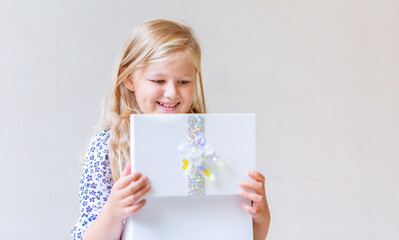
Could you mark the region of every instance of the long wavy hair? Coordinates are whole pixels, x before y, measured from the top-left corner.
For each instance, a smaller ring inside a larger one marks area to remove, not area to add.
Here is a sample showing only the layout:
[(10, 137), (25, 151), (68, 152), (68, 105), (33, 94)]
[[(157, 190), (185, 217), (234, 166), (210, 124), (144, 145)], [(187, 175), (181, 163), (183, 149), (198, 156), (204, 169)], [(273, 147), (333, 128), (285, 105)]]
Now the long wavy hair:
[(206, 113), (206, 108), (202, 81), (201, 66), (201, 51), (198, 42), (194, 36), (193, 31), (186, 23), (180, 20), (154, 19), (139, 24), (131, 33), (122, 48), (115, 67), (111, 86), (105, 100), (102, 110), (101, 118), (98, 126), (98, 130), (111, 130), (111, 135), (109, 141), (109, 149), (108, 156), (112, 172), (113, 180), (116, 181), (120, 178), (125, 165), (130, 159), (130, 114), (141, 114), (141, 112), (135, 98), (135, 93), (129, 90), (124, 86), (123, 81), (138, 68), (143, 67), (151, 63), (165, 60), (173, 54), (178, 54), (185, 57), (192, 63), (196, 70), (196, 77), (194, 91), (193, 102), (188, 113)]

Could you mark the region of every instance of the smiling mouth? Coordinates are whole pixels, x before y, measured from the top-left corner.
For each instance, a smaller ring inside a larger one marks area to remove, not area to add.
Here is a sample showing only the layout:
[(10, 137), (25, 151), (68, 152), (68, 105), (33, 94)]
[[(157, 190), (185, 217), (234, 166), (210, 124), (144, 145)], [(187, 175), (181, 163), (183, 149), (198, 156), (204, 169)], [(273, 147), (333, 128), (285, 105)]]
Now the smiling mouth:
[(177, 107), (180, 103), (181, 102), (178, 102), (174, 104), (168, 103), (168, 104), (160, 102), (157, 101), (157, 103), (161, 106), (166, 108), (170, 108), (172, 109)]

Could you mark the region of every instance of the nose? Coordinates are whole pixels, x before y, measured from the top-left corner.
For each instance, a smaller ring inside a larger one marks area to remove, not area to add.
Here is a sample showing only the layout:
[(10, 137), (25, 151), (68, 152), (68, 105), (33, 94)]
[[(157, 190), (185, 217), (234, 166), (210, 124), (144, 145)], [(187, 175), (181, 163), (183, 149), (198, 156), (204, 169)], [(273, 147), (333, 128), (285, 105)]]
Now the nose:
[(178, 93), (177, 84), (173, 81), (169, 81), (165, 86), (164, 92), (164, 96), (169, 99), (173, 100), (177, 98), (178, 97)]

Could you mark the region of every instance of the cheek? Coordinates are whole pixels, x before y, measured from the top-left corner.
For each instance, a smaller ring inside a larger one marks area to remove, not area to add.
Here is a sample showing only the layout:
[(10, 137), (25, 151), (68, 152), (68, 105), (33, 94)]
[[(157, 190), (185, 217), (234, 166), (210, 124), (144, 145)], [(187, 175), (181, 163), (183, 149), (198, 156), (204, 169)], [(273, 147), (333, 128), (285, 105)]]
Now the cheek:
[(155, 88), (157, 87), (153, 88), (152, 88), (147, 91), (146, 96), (147, 100), (152, 102), (158, 100), (159, 100), (159, 99), (163, 94), (163, 92), (161, 88)]
[(191, 106), (192, 102), (193, 102), (194, 92), (194, 87), (189, 87), (191, 88), (186, 88), (182, 93), (184, 99), (187, 105)]
[(162, 94), (162, 90), (160, 88), (152, 87), (145, 87), (147, 88), (143, 88), (137, 89), (136, 94), (136, 99), (138, 103), (147, 104), (157, 100)]
[(163, 92), (156, 88), (140, 88), (136, 89), (136, 101), (140, 110), (145, 114), (149, 113), (153, 113), (156, 108), (156, 102), (162, 94), (162, 93)]

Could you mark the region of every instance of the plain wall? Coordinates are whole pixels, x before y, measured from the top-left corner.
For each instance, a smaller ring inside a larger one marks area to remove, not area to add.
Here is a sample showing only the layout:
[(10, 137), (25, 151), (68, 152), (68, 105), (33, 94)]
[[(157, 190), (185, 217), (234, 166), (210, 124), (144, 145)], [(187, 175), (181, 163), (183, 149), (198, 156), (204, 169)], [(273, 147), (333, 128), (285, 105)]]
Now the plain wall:
[(70, 239), (69, 232), (78, 216), (79, 161), (92, 134), (119, 50), (132, 28), (144, 20), (162, 17), (184, 19), (193, 27), (199, 39), (203, 53), (203, 70), (207, 103), (211, 112), (255, 112), (257, 116), (257, 167), (266, 177), (266, 189), (272, 216), (272, 221), (268, 239), (293, 239), (297, 240), (326, 239), (399, 239), (399, 0), (317, 0), (161, 1), (15, 1), (7, 0), (0, 3), (0, 159), (1, 163), (0, 232), (1, 239)]

